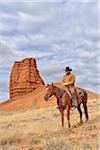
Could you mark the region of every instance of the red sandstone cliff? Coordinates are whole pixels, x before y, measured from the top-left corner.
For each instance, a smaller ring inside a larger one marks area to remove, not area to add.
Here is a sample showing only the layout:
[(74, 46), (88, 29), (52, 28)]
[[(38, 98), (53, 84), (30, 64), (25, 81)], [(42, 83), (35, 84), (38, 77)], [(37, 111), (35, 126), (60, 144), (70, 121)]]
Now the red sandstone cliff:
[(21, 61), (15, 62), (12, 69), (10, 76), (10, 97), (11, 99), (14, 98), (21, 96), (33, 91), (35, 89), (41, 86), (42, 85), (44, 85), (44, 82), (40, 76), (39, 72), (37, 68), (36, 61), (34, 58), (27, 58)]

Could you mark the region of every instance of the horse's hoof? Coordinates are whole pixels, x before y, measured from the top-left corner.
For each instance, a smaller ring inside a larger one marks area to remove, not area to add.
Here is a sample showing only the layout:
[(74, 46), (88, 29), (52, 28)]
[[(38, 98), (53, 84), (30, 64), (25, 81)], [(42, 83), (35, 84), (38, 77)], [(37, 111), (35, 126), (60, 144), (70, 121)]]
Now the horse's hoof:
[(83, 121), (82, 121), (78, 123), (78, 125), (82, 125), (83, 123)]
[(72, 126), (75, 128), (77, 128), (77, 125)]
[(85, 122), (88, 122), (88, 119), (86, 119)]
[(83, 124), (83, 121), (81, 121), (80, 124)]

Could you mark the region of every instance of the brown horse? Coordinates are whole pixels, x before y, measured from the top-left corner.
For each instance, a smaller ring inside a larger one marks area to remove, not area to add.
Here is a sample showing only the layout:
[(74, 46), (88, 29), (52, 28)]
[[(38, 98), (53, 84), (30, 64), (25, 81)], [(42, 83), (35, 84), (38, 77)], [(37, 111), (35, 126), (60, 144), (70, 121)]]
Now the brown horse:
[[(44, 97), (45, 101), (48, 101), (49, 98), (54, 95), (56, 97), (58, 106), (60, 111), (62, 123), (62, 127), (64, 127), (64, 111), (66, 108), (67, 114), (68, 126), (70, 129), (70, 116), (71, 102), (71, 98), (67, 90), (63, 88), (59, 88), (53, 85), (53, 82), (52, 84), (48, 84), (46, 87), (46, 93)], [(87, 93), (83, 90), (79, 88), (75, 89), (77, 90), (79, 102), (78, 106), (77, 110), (78, 109), (80, 116), (80, 124), (83, 123), (82, 116), (82, 112), (80, 106), (82, 102), (83, 105), (85, 114), (86, 120), (88, 120), (88, 116), (87, 103)]]

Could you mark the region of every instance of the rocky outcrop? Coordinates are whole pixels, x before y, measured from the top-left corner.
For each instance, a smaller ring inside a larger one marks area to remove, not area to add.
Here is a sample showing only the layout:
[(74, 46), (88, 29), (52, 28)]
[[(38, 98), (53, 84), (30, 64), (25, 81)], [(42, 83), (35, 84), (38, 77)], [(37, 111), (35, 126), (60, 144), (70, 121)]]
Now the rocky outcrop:
[(39, 72), (37, 68), (36, 61), (34, 58), (27, 58), (21, 61), (15, 62), (12, 69), (10, 76), (10, 97), (11, 99), (14, 98), (21, 96), (33, 91), (35, 89), (41, 86), (42, 85), (44, 85), (44, 82), (40, 76)]

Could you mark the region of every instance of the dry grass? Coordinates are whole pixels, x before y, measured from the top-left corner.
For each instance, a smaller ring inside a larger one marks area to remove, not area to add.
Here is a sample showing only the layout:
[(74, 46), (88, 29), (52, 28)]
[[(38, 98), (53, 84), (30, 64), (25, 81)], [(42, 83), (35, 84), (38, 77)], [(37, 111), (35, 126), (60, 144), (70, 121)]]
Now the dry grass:
[[(71, 112), (71, 129), (67, 128), (66, 116), (65, 119), (65, 127), (66, 128), (62, 129), (60, 120), (60, 116), (59, 112), (56, 108), (56, 106), (47, 108), (35, 109), (31, 109), (16, 111), (1, 111), (0, 114), (0, 150), (98, 150), (100, 149), (99, 140), (99, 103), (96, 102), (100, 100), (92, 99), (94, 100), (89, 100), (88, 106), (89, 110), (89, 121), (80, 126), (76, 124), (79, 122), (79, 115), (77, 111)], [(83, 116), (84, 120), (86, 119)]]

